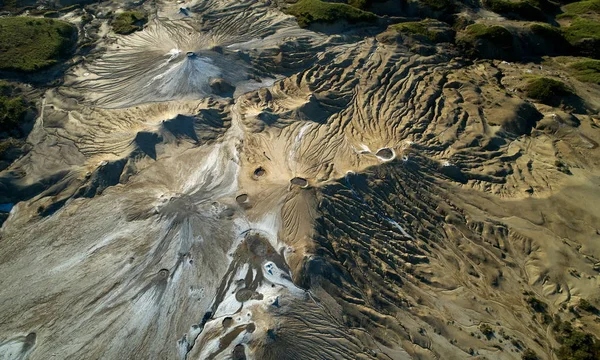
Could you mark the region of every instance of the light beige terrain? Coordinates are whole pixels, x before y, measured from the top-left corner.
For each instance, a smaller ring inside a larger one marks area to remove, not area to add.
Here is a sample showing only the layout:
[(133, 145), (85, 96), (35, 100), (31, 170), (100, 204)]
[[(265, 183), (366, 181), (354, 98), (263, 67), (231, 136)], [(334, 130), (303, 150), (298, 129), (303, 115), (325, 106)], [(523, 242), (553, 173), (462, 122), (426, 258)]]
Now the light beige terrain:
[[(566, 79), (580, 97), (572, 109), (559, 109), (527, 100), (519, 90), (527, 74), (564, 77), (562, 69), (492, 61), (469, 63), (453, 56), (441, 43), (426, 56), (370, 37), (356, 43), (298, 28), (292, 19), (264, 3), (206, 1), (190, 4), (191, 17), (180, 17), (178, 4), (148, 5), (156, 14), (143, 31), (124, 37), (110, 34), (102, 41), (106, 51), (82, 60), (68, 72), (64, 85), (46, 93), (39, 118), (28, 140), (33, 150), (0, 174), (3, 203), (16, 196), (27, 199), (16, 204), (0, 232), (0, 359), (520, 359), (523, 348), (532, 348), (541, 358), (552, 359), (556, 345), (548, 321), (525, 301), (532, 296), (548, 304), (548, 313), (574, 317), (565, 309), (582, 298), (597, 303), (600, 298), (600, 117), (600, 87)], [(573, 322), (592, 333), (600, 333), (600, 324), (589, 313)], [(482, 324), (490, 324), (494, 335), (482, 335)]]

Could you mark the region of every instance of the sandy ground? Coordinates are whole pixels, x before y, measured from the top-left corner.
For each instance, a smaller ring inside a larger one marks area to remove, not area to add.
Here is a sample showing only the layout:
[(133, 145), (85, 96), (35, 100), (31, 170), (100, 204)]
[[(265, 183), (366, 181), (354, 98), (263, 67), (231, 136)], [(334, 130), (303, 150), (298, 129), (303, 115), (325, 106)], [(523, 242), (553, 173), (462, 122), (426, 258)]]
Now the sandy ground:
[[(542, 314), (535, 313), (525, 301), (532, 296), (548, 304), (548, 312), (569, 320), (575, 316), (564, 309), (584, 298), (600, 306), (600, 208), (598, 87), (568, 79), (561, 68), (499, 62), (466, 63), (451, 57), (441, 45), (425, 56), (369, 38), (348, 45), (338, 38), (299, 29), (290, 18), (260, 2), (211, 1), (186, 4), (190, 16), (181, 16), (178, 4), (156, 3), (155, 16), (143, 31), (107, 42), (106, 50), (72, 68), (61, 88), (47, 91), (37, 123), (29, 138), (33, 150), (0, 174), (1, 203), (16, 203), (0, 232), (0, 359), (520, 359), (523, 349), (532, 348), (542, 359), (551, 359), (556, 343)], [(520, 91), (526, 74), (563, 77), (580, 95), (571, 109), (559, 109), (528, 101)], [(591, 333), (600, 333), (594, 314), (582, 313), (573, 323)], [(494, 333), (483, 335), (480, 324), (489, 324)]]

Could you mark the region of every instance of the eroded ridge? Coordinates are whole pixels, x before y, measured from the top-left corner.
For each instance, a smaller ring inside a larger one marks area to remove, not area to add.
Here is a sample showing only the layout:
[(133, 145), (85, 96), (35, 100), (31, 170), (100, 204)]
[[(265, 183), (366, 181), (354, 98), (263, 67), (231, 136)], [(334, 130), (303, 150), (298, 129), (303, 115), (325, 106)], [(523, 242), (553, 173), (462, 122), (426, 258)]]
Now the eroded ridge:
[[(315, 53), (310, 49), (319, 44), (313, 40), (320, 38), (315, 34), (299, 29), (289, 17), (262, 4), (255, 2), (243, 2), (234, 7), (215, 1), (211, 1), (190, 7), (187, 11), (188, 16), (181, 20), (155, 15), (152, 21), (141, 31), (131, 35), (118, 37), (107, 45), (106, 51), (74, 69), (68, 78), (63, 92), (76, 96), (82, 94), (83, 100), (95, 106), (113, 108), (130, 106), (142, 103), (201, 98), (209, 95), (228, 97), (270, 84), (278, 77), (278, 71), (286, 71), (311, 61)], [(285, 51), (290, 47), (295, 47), (294, 53)]]

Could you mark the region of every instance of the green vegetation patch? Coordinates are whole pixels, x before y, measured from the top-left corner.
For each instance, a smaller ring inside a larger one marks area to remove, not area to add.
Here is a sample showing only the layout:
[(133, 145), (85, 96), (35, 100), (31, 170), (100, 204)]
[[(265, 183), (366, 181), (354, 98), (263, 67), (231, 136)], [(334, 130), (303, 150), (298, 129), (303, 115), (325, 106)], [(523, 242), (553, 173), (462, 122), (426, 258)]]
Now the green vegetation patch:
[(488, 324), (483, 323), (479, 325), (479, 329), (483, 335), (484, 335), (489, 338), (492, 336), (493, 336), (494, 332), (492, 328), (489, 324)]
[(21, 97), (12, 97), (0, 96), (0, 132), (9, 132), (19, 127), (23, 120), (29, 108), (28, 103)]
[(0, 70), (12, 70), (26, 72), (31, 72), (40, 70), (56, 64), (60, 59), (69, 56), (75, 42), (76, 31), (74, 27), (66, 22), (50, 19), (37, 19), (25, 17), (2, 17), (0, 21)]
[(543, 39), (546, 43), (550, 45), (559, 52), (564, 53), (568, 51), (571, 47), (569, 43), (566, 39), (561, 29), (547, 24), (538, 24), (540, 23), (530, 25), (531, 32), (539, 38)]
[(585, 82), (595, 83), (600, 85), (600, 60), (591, 60), (584, 60), (573, 63), (569, 65), (569, 68), (573, 70), (576, 78), (580, 81)]
[(370, 1), (368, 0), (348, 0), (348, 5), (352, 6), (356, 8), (364, 10), (369, 7), (370, 3)]
[(142, 30), (143, 26), (147, 21), (148, 19), (145, 13), (138, 11), (126, 11), (116, 15), (116, 16), (112, 22), (112, 26), (114, 31), (119, 34), (125, 35), (130, 34), (136, 31)]
[[(439, 42), (451, 42), (452, 40), (448, 30), (439, 26), (440, 22), (430, 19), (426, 19), (418, 22), (408, 22), (400, 23), (389, 26), (390, 29), (399, 33), (418, 37), (422, 37), (428, 40), (436, 43)], [(455, 34), (452, 30), (451, 34)]]
[(563, 7), (564, 14), (562, 14), (562, 17), (580, 15), (594, 13), (600, 13), (600, 0), (589, 0), (587, 1), (581, 1), (568, 4)]
[(564, 42), (565, 38), (559, 28), (546, 24), (532, 24), (529, 29), (535, 34), (544, 38)]
[(25, 100), (21, 95), (19, 89), (4, 81), (0, 81), (0, 133), (14, 133), (15, 131), (20, 132), (19, 130), (25, 119), (27, 112), (33, 109), (33, 104)]
[(522, 354), (521, 359), (524, 360), (539, 360), (539, 358), (536, 353), (532, 350), (528, 348)]
[(596, 337), (591, 334), (576, 330), (572, 326), (570, 322), (560, 322), (556, 323), (553, 329), (556, 333), (557, 340), (562, 346), (555, 352), (559, 360), (593, 360), (600, 359), (600, 342)]
[(503, 27), (498, 25), (491, 26), (479, 23), (468, 26), (465, 30), (461, 32), (457, 38), (457, 44), (467, 56), (479, 58), (512, 60), (515, 56), (513, 44), (513, 36), (510, 31)]
[(286, 11), (297, 18), (298, 24), (302, 27), (306, 27), (313, 23), (332, 23), (339, 20), (345, 20), (351, 23), (361, 22), (363, 21), (368, 22), (376, 20), (376, 17), (373, 13), (364, 11), (350, 5), (339, 3), (330, 3), (317, 0), (300, 0), (299, 2), (289, 7)]
[[(527, 97), (534, 99), (546, 104), (553, 105), (560, 102), (563, 97), (573, 94), (571, 90), (562, 82), (554, 79), (542, 77), (537, 77), (530, 80), (524, 89)], [(531, 297), (527, 299), (528, 304), (537, 312), (544, 313), (547, 311), (547, 304), (535, 298)]]
[(539, 21), (543, 21), (545, 17), (544, 13), (541, 9), (527, 1), (522, 1), (494, 0), (485, 0), (484, 5), (490, 10), (499, 14), (501, 14), (508, 18), (515, 19), (521, 19)]
[(580, 309), (587, 312), (594, 313), (598, 312), (598, 309), (586, 299), (580, 299), (580, 300), (577, 306)]
[(600, 22), (588, 19), (580, 18), (575, 18), (571, 24), (564, 31), (565, 38), (572, 44), (584, 39), (589, 39), (600, 40)]
[(466, 27), (466, 35), (475, 39), (482, 39), (489, 40), (493, 42), (499, 46), (512, 46), (512, 35), (506, 28), (497, 25), (489, 26), (482, 24), (474, 24)]

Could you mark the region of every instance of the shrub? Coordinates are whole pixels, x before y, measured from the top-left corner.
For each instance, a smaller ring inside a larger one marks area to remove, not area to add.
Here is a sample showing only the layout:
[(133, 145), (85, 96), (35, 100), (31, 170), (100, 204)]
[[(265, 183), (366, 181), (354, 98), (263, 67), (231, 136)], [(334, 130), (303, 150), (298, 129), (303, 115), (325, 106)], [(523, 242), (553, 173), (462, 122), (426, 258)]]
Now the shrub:
[[(547, 304), (544, 302), (532, 296), (531, 296), (526, 299), (526, 301), (533, 310), (540, 313), (545, 313), (547, 310)], [(540, 79), (537, 79), (533, 81), (536, 81)], [(542, 79), (547, 79), (545, 78), (539, 78)], [(548, 79), (551, 80), (553, 79)]]
[(288, 13), (296, 17), (299, 25), (302, 27), (306, 27), (313, 23), (332, 23), (339, 20), (345, 20), (351, 23), (366, 21), (373, 21), (377, 18), (373, 13), (367, 12), (346, 4), (338, 3), (330, 3), (317, 0), (301, 0), (297, 3), (290, 6), (287, 10)]
[(536, 353), (532, 350), (528, 348), (523, 352), (521, 357), (522, 359), (523, 360), (539, 360), (539, 358)]
[(0, 70), (13, 70), (27, 72), (37, 71), (53, 65), (70, 53), (75, 43), (76, 30), (73, 26), (65, 22), (44, 18), (36, 19), (25, 17), (5, 17), (0, 19)]
[(484, 335), (489, 338), (494, 334), (492, 327), (488, 324), (483, 323), (479, 325), (479, 329), (482, 333)]
[(21, 97), (12, 97), (0, 96), (0, 132), (9, 132), (17, 129), (23, 120), (28, 109), (28, 105), (26, 101)]
[(578, 308), (584, 311), (591, 312), (589, 313), (594, 313), (598, 311), (598, 309), (588, 301), (585, 299), (580, 299), (580, 300), (578, 304)]
[(557, 339), (562, 346), (555, 352), (559, 360), (593, 360), (600, 359), (600, 341), (591, 334), (575, 330), (569, 322), (563, 322), (557, 328)]
[(126, 35), (142, 29), (144, 24), (148, 21), (147, 16), (143, 12), (137, 11), (125, 11), (117, 15), (112, 22), (112, 26), (114, 31), (119, 34)]
[[(538, 77), (529, 81), (525, 88), (525, 92), (528, 97), (539, 101), (546, 104), (553, 105), (560, 101), (561, 98), (572, 93), (570, 89), (568, 89), (566, 85), (560, 81), (550, 78)], [(545, 313), (547, 309), (547, 304), (533, 297), (527, 299), (528, 304), (537, 312)]]

